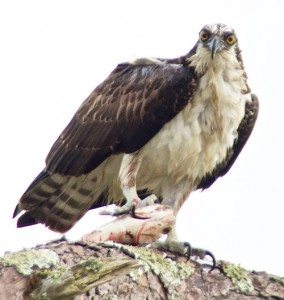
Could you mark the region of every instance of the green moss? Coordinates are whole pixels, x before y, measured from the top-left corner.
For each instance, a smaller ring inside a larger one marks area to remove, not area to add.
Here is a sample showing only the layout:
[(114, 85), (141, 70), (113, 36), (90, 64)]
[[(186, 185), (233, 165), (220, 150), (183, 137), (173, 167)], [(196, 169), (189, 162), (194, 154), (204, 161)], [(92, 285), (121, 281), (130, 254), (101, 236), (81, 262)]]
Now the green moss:
[(114, 278), (119, 274), (123, 274), (128, 273), (139, 266), (135, 261), (128, 259), (122, 259), (118, 260), (114, 258), (107, 258), (101, 259), (93, 258), (89, 258), (71, 267), (60, 266), (47, 270), (40, 270), (34, 273), (38, 280), (37, 283), (30, 295), (30, 299), (34, 300), (39, 299), (43, 300), (46, 294), (46, 299), (58, 299), (63, 300), (71, 299), (75, 296), (86, 292), (90, 289)]
[[(166, 288), (171, 285), (177, 286), (180, 285), (183, 280), (187, 278), (194, 273), (194, 269), (189, 266), (185, 263), (178, 263), (168, 258), (162, 256), (151, 249), (146, 247), (129, 246), (111, 242), (107, 242), (103, 244), (105, 244), (119, 249), (128, 255), (140, 261), (143, 266), (145, 272), (150, 270), (156, 274), (160, 278)], [(142, 273), (141, 269), (131, 273), (130, 276), (136, 281)]]
[(78, 265), (82, 267), (85, 267), (87, 271), (91, 271), (96, 272), (101, 268), (102, 264), (98, 259), (90, 258), (87, 259), (79, 263)]
[[(142, 263), (144, 271), (148, 271), (150, 270), (158, 276), (163, 285), (167, 290), (169, 299), (180, 299), (180, 295), (176, 292), (175, 288), (181, 284), (183, 280), (187, 278), (194, 273), (194, 269), (189, 266), (185, 263), (178, 263), (157, 253), (152, 249), (144, 247), (138, 247), (122, 245), (117, 246), (125, 253), (133, 257)], [(137, 271), (133, 272), (132, 277), (136, 275), (136, 281), (141, 274), (141, 269)]]
[(274, 275), (270, 277), (275, 281), (278, 282), (283, 285), (284, 285), (284, 278), (283, 277), (279, 277), (279, 276)]
[(64, 282), (66, 278), (71, 276), (72, 272), (70, 268), (66, 266), (59, 265), (59, 266), (53, 268), (47, 269), (42, 270), (35, 272), (35, 275), (43, 280), (46, 280), (50, 282), (54, 285), (59, 285), (63, 283)]
[(142, 268), (138, 268), (138, 269), (132, 272), (131, 272), (128, 274), (133, 281), (138, 282), (138, 278), (139, 279), (141, 275), (143, 275), (144, 272)]
[(50, 250), (46, 249), (39, 249), (37, 250), (33, 249), (31, 250), (21, 251), (19, 252), (6, 254), (4, 257), (0, 258), (0, 263), (5, 266), (11, 266), (15, 267), (18, 272), (23, 275), (26, 276), (30, 275), (35, 269), (48, 269), (58, 264), (59, 260), (58, 255), (54, 252)]
[(222, 269), (225, 274), (230, 278), (234, 285), (244, 292), (250, 292), (254, 290), (254, 288), (250, 279), (247, 274), (246, 270), (241, 267), (228, 262), (222, 261), (221, 266)]

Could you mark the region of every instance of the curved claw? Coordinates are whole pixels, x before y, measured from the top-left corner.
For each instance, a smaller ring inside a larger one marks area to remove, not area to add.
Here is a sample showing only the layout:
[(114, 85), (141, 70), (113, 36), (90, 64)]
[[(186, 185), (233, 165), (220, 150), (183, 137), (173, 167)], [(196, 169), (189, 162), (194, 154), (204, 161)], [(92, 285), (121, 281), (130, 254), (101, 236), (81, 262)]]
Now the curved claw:
[(192, 254), (192, 248), (190, 243), (188, 242), (184, 242), (184, 245), (187, 249), (185, 253), (186, 258), (187, 256), (187, 261), (189, 260)]
[(153, 201), (153, 204), (160, 204), (162, 202), (157, 198), (156, 197)]
[(196, 248), (192, 248), (192, 253), (193, 255), (199, 257), (202, 261), (206, 256), (210, 256), (213, 262), (213, 264), (209, 272), (213, 271), (215, 269), (216, 265), (216, 261), (215, 256), (212, 254), (213, 253), (207, 250)]
[(206, 257), (207, 255), (211, 257), (213, 262), (213, 264), (209, 272), (209, 273), (215, 269), (216, 265), (216, 261), (215, 257), (212, 252), (208, 251), (207, 249), (204, 254), (205, 254)]

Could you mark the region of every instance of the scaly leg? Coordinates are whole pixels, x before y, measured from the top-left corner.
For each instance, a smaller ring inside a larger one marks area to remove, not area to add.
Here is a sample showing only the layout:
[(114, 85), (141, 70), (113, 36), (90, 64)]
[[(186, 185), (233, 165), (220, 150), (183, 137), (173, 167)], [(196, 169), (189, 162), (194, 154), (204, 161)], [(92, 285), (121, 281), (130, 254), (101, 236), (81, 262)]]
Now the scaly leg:
[[(200, 259), (204, 259), (207, 255), (211, 257), (213, 262), (213, 265), (211, 269), (212, 271), (216, 265), (216, 261), (214, 255), (209, 251), (203, 249), (195, 248), (191, 247), (190, 243), (179, 240), (176, 231), (176, 227), (175, 224), (167, 235), (166, 241), (156, 241), (153, 245), (154, 247), (163, 249), (183, 255), (188, 257), (193, 256), (199, 257)], [(169, 184), (165, 185), (162, 204), (170, 206), (172, 208), (176, 215), (183, 204), (189, 195), (192, 189), (188, 185), (187, 181), (184, 180), (173, 186)]]

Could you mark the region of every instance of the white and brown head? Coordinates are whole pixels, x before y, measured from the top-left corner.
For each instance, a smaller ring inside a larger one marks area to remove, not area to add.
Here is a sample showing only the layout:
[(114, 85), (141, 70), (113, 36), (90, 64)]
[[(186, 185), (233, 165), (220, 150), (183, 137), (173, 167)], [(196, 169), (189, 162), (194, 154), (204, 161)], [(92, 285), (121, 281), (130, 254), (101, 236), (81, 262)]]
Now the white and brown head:
[(199, 39), (197, 47), (206, 49), (211, 56), (212, 60), (214, 57), (217, 53), (221, 53), (225, 51), (234, 52), (236, 53), (238, 41), (234, 29), (226, 25), (218, 23), (219, 24), (211, 24), (205, 25), (202, 29), (199, 34)]
[(237, 38), (236, 34), (233, 28), (223, 24), (218, 23), (216, 24), (208, 24), (204, 26), (201, 30), (199, 34), (199, 38), (194, 48), (190, 53), (188, 60), (189, 64), (195, 68), (197, 73), (202, 74), (207, 71), (210, 66), (215, 70), (223, 71), (229, 64), (235, 68), (239, 68), (243, 69), (243, 65)]

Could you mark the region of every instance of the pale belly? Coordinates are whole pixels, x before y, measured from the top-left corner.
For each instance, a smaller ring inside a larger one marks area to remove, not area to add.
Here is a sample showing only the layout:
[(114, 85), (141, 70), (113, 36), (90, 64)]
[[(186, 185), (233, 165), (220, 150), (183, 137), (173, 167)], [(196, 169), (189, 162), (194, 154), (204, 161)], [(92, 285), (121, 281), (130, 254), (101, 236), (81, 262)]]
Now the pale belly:
[[(187, 189), (194, 190), (204, 176), (211, 173), (218, 164), (224, 161), (226, 157), (228, 149), (232, 147), (237, 136), (237, 130), (241, 121), (244, 116), (245, 104), (250, 98), (249, 94), (244, 95), (234, 89), (229, 85), (223, 84), (223, 89), (218, 96), (218, 105), (212, 101), (212, 89), (205, 84), (205, 88), (196, 93), (192, 101), (176, 116), (169, 122), (165, 124), (161, 130), (143, 147), (139, 151), (139, 155), (141, 162), (136, 178), (136, 186), (137, 190), (147, 189), (158, 196), (163, 195), (165, 190), (175, 186), (182, 182), (186, 183)], [(120, 182), (117, 178), (121, 165), (123, 154), (110, 157), (101, 167), (96, 170), (102, 179), (100, 186), (107, 188), (110, 199), (119, 199), (123, 198)], [(207, 77), (203, 79), (207, 82)]]
[[(186, 179), (194, 190), (199, 182), (206, 174), (210, 174), (218, 164), (224, 160), (227, 154), (228, 149), (232, 147), (235, 139), (237, 138), (237, 129), (243, 117), (245, 98), (236, 109), (240, 110), (232, 115), (239, 118), (224, 118), (219, 122), (211, 121), (212, 108), (208, 107), (189, 106), (186, 110), (178, 114), (173, 120), (166, 124), (158, 134), (146, 145), (141, 150), (142, 163), (137, 176), (137, 188), (149, 188), (159, 194), (162, 193), (161, 189), (163, 185), (163, 180), (167, 184), (175, 185), (182, 180)], [(208, 118), (205, 117), (208, 113)]]

